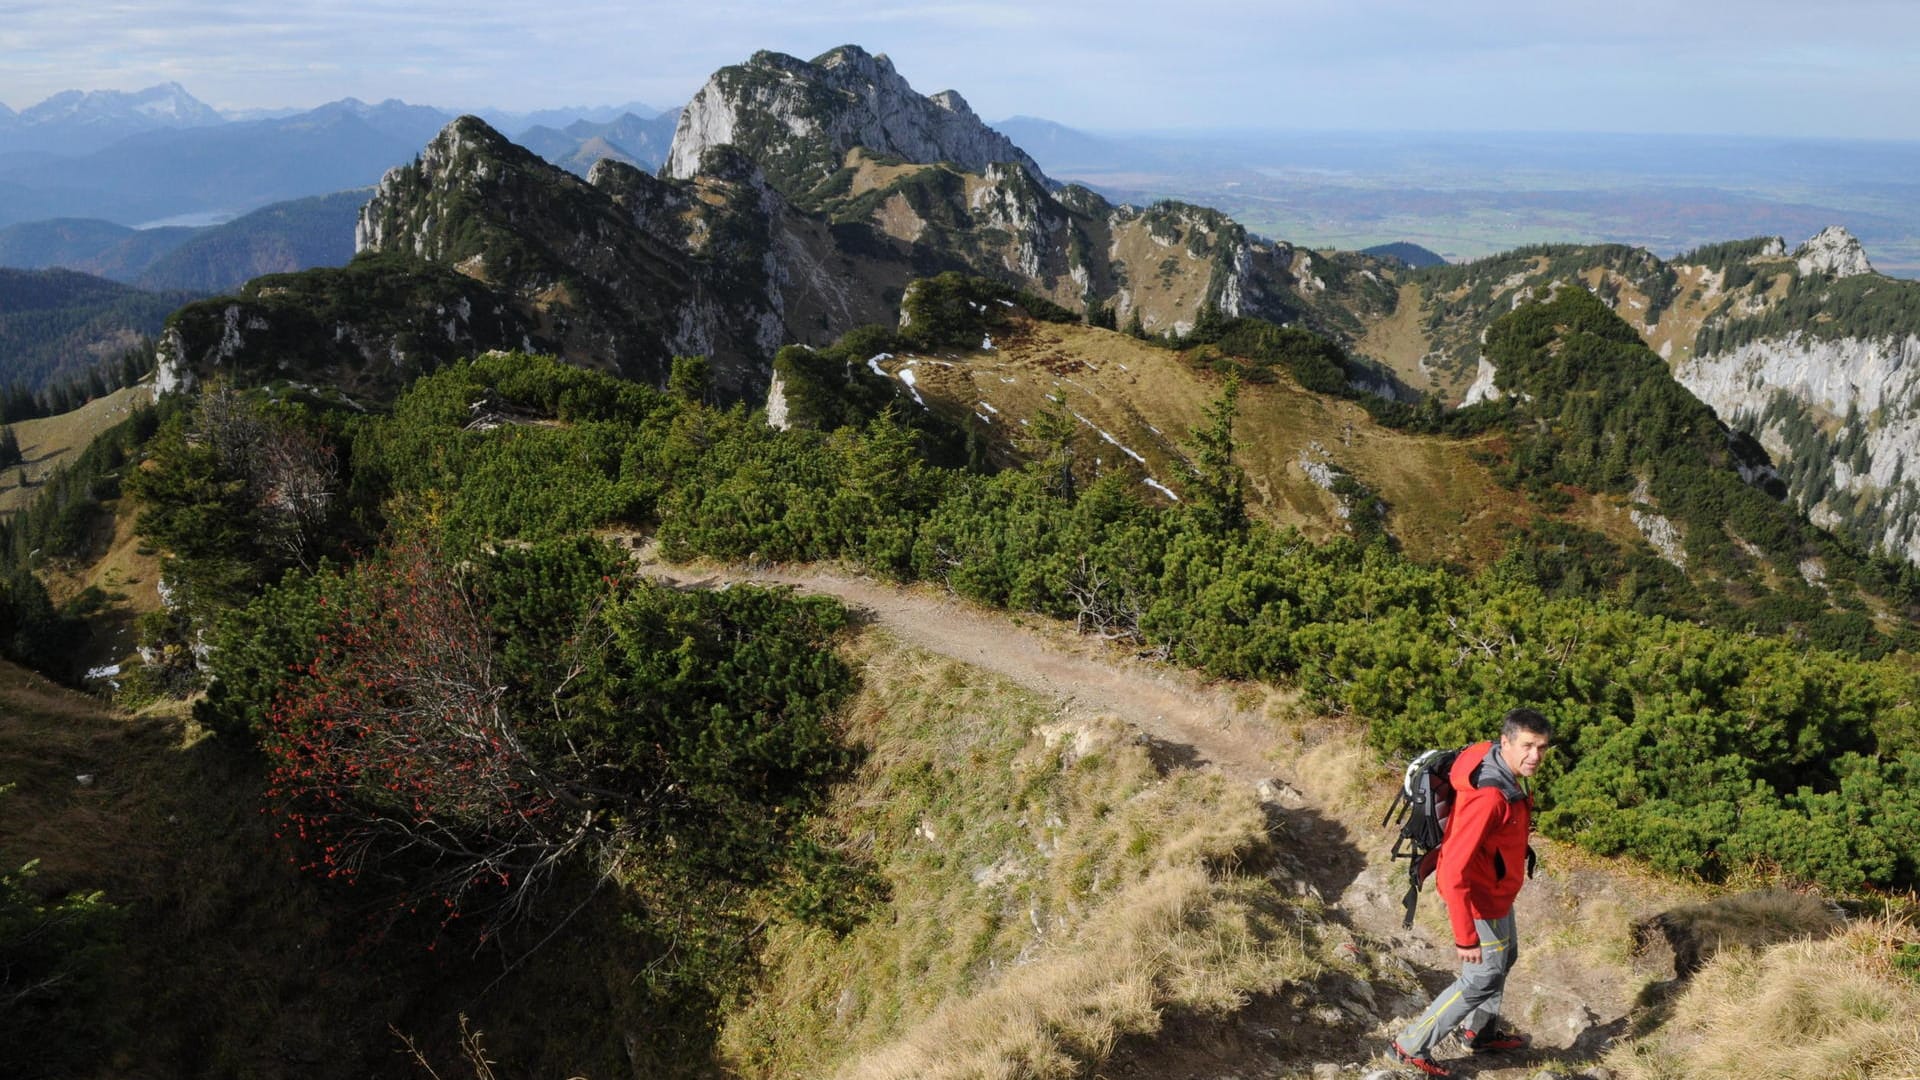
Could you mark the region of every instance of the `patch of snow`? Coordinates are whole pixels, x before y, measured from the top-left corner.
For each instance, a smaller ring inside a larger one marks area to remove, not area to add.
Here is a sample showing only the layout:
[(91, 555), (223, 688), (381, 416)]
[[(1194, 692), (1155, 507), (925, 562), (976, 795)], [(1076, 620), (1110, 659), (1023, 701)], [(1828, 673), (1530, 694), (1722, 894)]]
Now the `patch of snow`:
[(112, 664), (91, 668), (87, 671), (85, 677), (90, 680), (108, 678), (121, 674), (122, 669), (120, 664)]
[(974, 414), (985, 423), (992, 423), (991, 418), (987, 415), (976, 410)]
[(1076, 412), (1069, 410), (1076, 419), (1096, 432), (1104, 440), (1113, 445), (1142, 465), (1146, 464), (1144, 457), (1127, 447), (1109, 433), (1100, 428), (1091, 421)]
[(992, 351), (994, 348), (990, 334), (983, 337), (980, 349), (983, 351)]
[(1157, 490), (1176, 502), (1180, 501), (1178, 496), (1170, 489), (1151, 477), (1143, 479), (1143, 483)]
[(986, 401), (982, 399), (978, 404), (980, 407), (985, 409), (989, 412), (997, 415), (999, 414), (999, 410)]
[(897, 376), (908, 389), (914, 400), (924, 408), (928, 407), (926, 403), (917, 390), (915, 374), (909, 366), (901, 370)]
[(883, 352), (868, 359), (867, 364), (874, 373), (883, 377), (887, 377), (888, 373), (880, 367), (880, 361), (893, 359), (893, 354), (885, 352)]
[(1012, 301), (1004, 299), (998, 299), (997, 302), (1003, 306), (1010, 308), (1014, 307), (1015, 305)]

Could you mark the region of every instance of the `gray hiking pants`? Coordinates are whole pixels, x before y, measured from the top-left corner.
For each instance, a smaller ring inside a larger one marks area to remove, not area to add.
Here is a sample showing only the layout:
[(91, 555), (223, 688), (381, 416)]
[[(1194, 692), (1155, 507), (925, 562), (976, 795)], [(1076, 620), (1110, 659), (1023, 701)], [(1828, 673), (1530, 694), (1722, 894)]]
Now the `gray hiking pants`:
[(1402, 1050), (1414, 1056), (1428, 1056), (1432, 1047), (1457, 1029), (1485, 1032), (1499, 1019), (1505, 981), (1518, 952), (1514, 915), (1510, 913), (1494, 921), (1476, 920), (1475, 925), (1481, 945), (1482, 960), (1476, 964), (1463, 964), (1460, 977), (1438, 995), (1428, 1009), (1395, 1039)]

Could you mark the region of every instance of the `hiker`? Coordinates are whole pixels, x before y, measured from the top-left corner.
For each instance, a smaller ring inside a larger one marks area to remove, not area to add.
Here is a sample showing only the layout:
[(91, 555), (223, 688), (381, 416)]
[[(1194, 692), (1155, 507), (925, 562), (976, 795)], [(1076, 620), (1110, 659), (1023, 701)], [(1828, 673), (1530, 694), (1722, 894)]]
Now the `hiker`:
[(1538, 712), (1521, 707), (1505, 714), (1499, 739), (1466, 747), (1455, 760), (1450, 775), (1454, 790), (1454, 803), (1435, 873), (1438, 893), (1446, 905), (1461, 969), (1460, 977), (1438, 995), (1424, 1013), (1390, 1043), (1393, 1057), (1430, 1075), (1444, 1077), (1453, 1073), (1433, 1059), (1433, 1048), (1453, 1032), (1474, 1052), (1513, 1050), (1527, 1046), (1527, 1038), (1498, 1028), (1504, 984), (1518, 951), (1512, 906), (1528, 871), (1532, 800), (1524, 781), (1536, 772), (1551, 741), (1550, 723)]

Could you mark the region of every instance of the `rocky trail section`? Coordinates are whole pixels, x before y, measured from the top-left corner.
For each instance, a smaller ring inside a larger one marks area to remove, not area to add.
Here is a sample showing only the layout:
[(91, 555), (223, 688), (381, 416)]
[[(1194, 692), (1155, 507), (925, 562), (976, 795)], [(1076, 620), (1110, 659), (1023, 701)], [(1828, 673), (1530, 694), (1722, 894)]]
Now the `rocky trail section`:
[[(1130, 724), (1166, 769), (1208, 769), (1255, 788), (1268, 806), (1283, 855), (1275, 882), (1321, 898), (1342, 963), (1312, 986), (1280, 988), (1224, 1020), (1172, 1018), (1158, 1036), (1125, 1042), (1095, 1074), (1102, 1077), (1221, 1078), (1417, 1075), (1407, 1068), (1394, 1070), (1380, 1052), (1393, 1032), (1454, 976), (1441, 906), (1428, 890), (1413, 931), (1401, 930), (1401, 866), (1386, 859), (1390, 837), (1378, 819), (1387, 788), (1356, 790), (1357, 772), (1334, 763), (1339, 747), (1286, 733), (1244, 694), (1167, 665), (1140, 659), (1039, 617), (984, 610), (932, 589), (899, 587), (837, 569), (810, 566), (746, 567), (667, 565), (649, 544), (635, 555), (648, 577), (682, 588), (717, 588), (735, 584), (778, 586), (839, 598), (862, 620), (914, 647), (989, 671), (1058, 702), (1064, 720), (1109, 716)], [(1445, 1048), (1458, 1075), (1516, 1080), (1607, 1075), (1596, 1063), (1604, 1049), (1625, 1032), (1638, 990), (1665, 975), (1658, 960), (1631, 956), (1631, 924), (1685, 899), (1678, 887), (1624, 877), (1566, 849), (1542, 844), (1547, 869), (1523, 894), (1519, 909), (1525, 953), (1508, 988), (1506, 1013), (1537, 1044), (1530, 1052), (1479, 1061)]]

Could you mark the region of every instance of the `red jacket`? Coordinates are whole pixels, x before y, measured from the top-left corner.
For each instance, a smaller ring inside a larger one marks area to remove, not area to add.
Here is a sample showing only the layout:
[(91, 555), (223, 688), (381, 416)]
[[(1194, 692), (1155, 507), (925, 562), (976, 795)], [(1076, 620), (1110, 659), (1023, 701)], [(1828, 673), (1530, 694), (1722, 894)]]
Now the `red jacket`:
[(1492, 920), (1507, 916), (1525, 879), (1532, 801), (1519, 787), (1508, 790), (1492, 784), (1476, 788), (1472, 782), (1475, 771), (1493, 749), (1492, 741), (1468, 747), (1457, 758), (1449, 775), (1456, 795), (1436, 871), (1436, 887), (1447, 908), (1458, 947), (1477, 948), (1479, 941), (1474, 919)]

